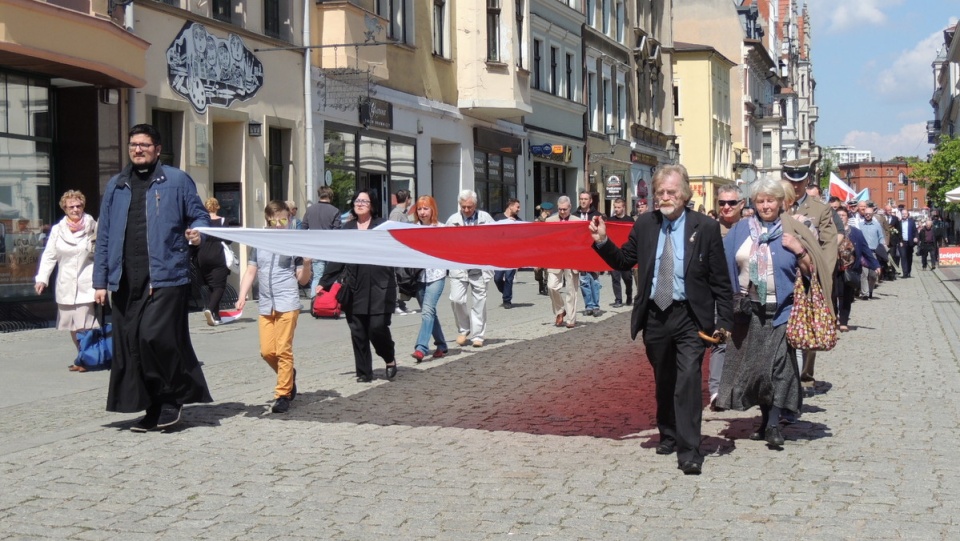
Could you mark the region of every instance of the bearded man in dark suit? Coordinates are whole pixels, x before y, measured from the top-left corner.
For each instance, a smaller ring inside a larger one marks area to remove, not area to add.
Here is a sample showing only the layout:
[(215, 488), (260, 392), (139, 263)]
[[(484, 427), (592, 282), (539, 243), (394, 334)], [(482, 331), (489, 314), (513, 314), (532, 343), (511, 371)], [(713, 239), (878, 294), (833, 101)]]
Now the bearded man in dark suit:
[(702, 380), (701, 366), (705, 345), (700, 333), (723, 339), (732, 322), (732, 293), (719, 224), (708, 216), (686, 209), (692, 195), (687, 170), (682, 165), (667, 165), (656, 171), (652, 184), (655, 200), (659, 203), (658, 211), (639, 215), (626, 242), (620, 247), (609, 241), (602, 218), (594, 218), (590, 225), (595, 250), (614, 270), (628, 270), (637, 264), (639, 279), (638, 295), (632, 312), (631, 335), (633, 339), (642, 331), (647, 357), (653, 368), (656, 388), (657, 418), (660, 440), (656, 453), (665, 455), (677, 451), (679, 467), (685, 474), (701, 474), (703, 455), (700, 449), (702, 402), (701, 386)]

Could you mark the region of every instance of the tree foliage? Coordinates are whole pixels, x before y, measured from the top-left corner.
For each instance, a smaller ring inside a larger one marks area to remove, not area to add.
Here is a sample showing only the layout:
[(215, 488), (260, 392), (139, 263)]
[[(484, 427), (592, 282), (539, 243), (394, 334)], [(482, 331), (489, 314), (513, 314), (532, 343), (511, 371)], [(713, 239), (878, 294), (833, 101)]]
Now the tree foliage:
[(943, 208), (950, 211), (960, 211), (960, 206), (956, 203), (947, 203), (945, 193), (960, 186), (960, 137), (954, 137), (942, 135), (929, 160), (912, 162), (912, 179), (926, 188), (928, 200), (937, 208)]

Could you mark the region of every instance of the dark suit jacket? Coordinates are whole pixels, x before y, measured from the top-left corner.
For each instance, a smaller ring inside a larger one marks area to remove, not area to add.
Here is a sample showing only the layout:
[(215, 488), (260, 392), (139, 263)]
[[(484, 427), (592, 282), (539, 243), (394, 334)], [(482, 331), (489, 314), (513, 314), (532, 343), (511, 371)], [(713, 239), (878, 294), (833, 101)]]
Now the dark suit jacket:
[[(710, 335), (715, 328), (732, 329), (732, 290), (727, 272), (724, 248), (718, 223), (708, 216), (687, 209), (684, 234), (684, 284), (687, 300), (692, 309), (699, 329)], [(661, 212), (648, 212), (638, 216), (627, 241), (619, 248), (609, 240), (601, 246), (593, 248), (615, 270), (630, 270), (636, 263), (638, 267), (639, 281), (638, 297), (632, 312), (631, 333), (633, 339), (645, 328), (648, 315), (659, 232), (663, 218)]]
[[(353, 299), (349, 306), (342, 307), (344, 311), (353, 314), (369, 315), (378, 314), (391, 314), (395, 311), (397, 296), (397, 285), (394, 267), (362, 264), (346, 264), (333, 262), (327, 264), (324, 274), (319, 283), (325, 290), (329, 290), (331, 285), (344, 273), (353, 294)], [(357, 224), (354, 219), (341, 226), (343, 230), (357, 229)], [(384, 222), (380, 217), (372, 221), (370, 228), (374, 228)]]

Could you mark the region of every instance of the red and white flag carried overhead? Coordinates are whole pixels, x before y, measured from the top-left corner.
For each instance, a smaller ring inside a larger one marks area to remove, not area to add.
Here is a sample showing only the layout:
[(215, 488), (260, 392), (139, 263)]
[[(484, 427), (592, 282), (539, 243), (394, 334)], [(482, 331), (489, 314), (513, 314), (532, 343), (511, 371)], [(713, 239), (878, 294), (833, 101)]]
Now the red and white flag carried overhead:
[(829, 194), (832, 197), (837, 197), (844, 202), (855, 200), (858, 194), (848, 185), (839, 178), (835, 173), (830, 171)]
[[(473, 227), (425, 227), (390, 221), (372, 230), (290, 230), (235, 228), (197, 228), (202, 233), (280, 254), (335, 262), (418, 268), (461, 269), (467, 268), (506, 269), (525, 267), (570, 268), (585, 271), (602, 271), (611, 269), (592, 248), (593, 242), (587, 221), (517, 223), (501, 222)], [(632, 224), (606, 223), (609, 238), (620, 247), (628, 237)]]

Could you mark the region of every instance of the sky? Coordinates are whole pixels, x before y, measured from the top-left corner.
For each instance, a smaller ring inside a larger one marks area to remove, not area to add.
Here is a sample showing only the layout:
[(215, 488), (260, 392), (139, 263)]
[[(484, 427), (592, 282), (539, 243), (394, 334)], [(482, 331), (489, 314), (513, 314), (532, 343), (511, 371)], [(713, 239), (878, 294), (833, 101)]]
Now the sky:
[(872, 152), (875, 160), (888, 160), (900, 155), (926, 157), (932, 147), (927, 144), (926, 122), (934, 118), (930, 101), (934, 88), (932, 63), (943, 44), (943, 30), (956, 22), (960, 16), (960, 0), (807, 0), (811, 21), (811, 51), (813, 72), (816, 82), (815, 99), (821, 113), (816, 126), (816, 141), (821, 147), (845, 145)]

